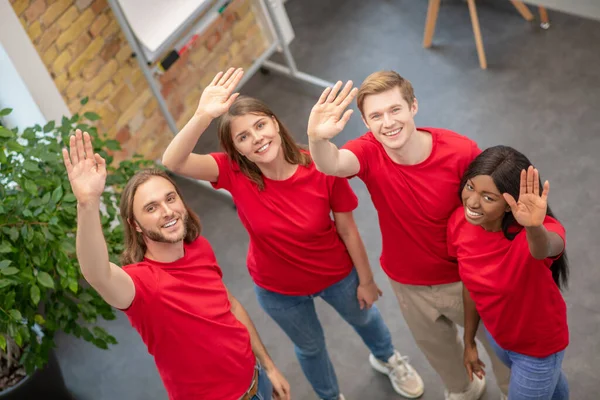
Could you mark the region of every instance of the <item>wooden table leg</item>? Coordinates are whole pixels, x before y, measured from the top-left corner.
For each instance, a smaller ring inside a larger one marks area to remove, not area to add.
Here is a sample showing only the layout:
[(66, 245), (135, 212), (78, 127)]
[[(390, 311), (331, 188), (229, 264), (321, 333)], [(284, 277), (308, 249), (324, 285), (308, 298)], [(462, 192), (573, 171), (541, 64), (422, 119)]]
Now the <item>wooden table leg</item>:
[(424, 36), (423, 43), (423, 47), (427, 48), (431, 47), (436, 24), (441, 0), (429, 0)]
[(539, 9), (540, 18), (541, 26), (543, 29), (547, 29), (551, 26), (550, 25), (548, 14), (547, 11), (545, 7), (540, 6)]
[(469, 8), (473, 29), (476, 44), (480, 65), (482, 69), (487, 69), (487, 64), (480, 28), (476, 7), (475, 0), (467, 0)]
[(517, 9), (524, 19), (528, 21), (532, 21), (534, 18), (534, 16), (523, 2), (518, 0), (511, 0), (511, 2), (516, 9)]

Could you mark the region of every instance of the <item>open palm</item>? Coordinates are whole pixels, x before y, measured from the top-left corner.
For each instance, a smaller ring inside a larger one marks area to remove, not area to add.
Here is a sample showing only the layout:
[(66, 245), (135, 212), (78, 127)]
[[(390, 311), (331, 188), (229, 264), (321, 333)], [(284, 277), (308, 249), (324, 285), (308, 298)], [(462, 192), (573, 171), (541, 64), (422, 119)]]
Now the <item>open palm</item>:
[(518, 202), (509, 193), (504, 193), (503, 195), (510, 207), (516, 221), (523, 227), (533, 227), (542, 225), (546, 215), (547, 209), (547, 200), (550, 186), (548, 180), (544, 183), (542, 192), (540, 195), (539, 172), (531, 165), (527, 171), (522, 170), (520, 178), (520, 192)]
[(70, 154), (67, 149), (63, 149), (63, 157), (69, 180), (74, 194), (79, 202), (85, 202), (99, 199), (104, 190), (106, 179), (106, 161), (98, 154), (94, 153), (90, 137), (87, 132), (83, 133), (78, 129), (75, 135), (70, 136)]
[(327, 140), (334, 137), (342, 131), (349, 119), (353, 111), (351, 110), (346, 110), (356, 95), (357, 89), (352, 87), (352, 81), (348, 81), (342, 91), (338, 94), (343, 82), (338, 81), (333, 88), (326, 88), (311, 111), (308, 124), (308, 134), (310, 138), (323, 139)]
[(238, 97), (239, 93), (231, 94), (237, 86), (242, 78), (244, 73), (241, 68), (236, 69), (231, 68), (224, 73), (220, 72), (216, 75), (212, 81), (204, 90), (201, 96), (196, 114), (208, 114), (213, 118), (217, 118), (226, 112), (234, 101)]

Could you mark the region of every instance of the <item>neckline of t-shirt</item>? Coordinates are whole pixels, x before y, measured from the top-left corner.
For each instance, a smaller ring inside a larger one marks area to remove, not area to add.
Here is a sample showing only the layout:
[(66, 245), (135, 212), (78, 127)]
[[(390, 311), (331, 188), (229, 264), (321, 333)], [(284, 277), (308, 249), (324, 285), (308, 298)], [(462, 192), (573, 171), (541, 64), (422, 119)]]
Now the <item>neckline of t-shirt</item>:
[(285, 179), (279, 180), (272, 179), (267, 177), (263, 174), (262, 176), (263, 180), (270, 182), (277, 183), (275, 184), (280, 183), (278, 184), (289, 182), (293, 180), (300, 172), (301, 166), (300, 164), (296, 164), (296, 169), (293, 174), (289, 177)]
[(163, 267), (169, 267), (181, 262), (185, 260), (187, 257), (189, 253), (188, 248), (188, 244), (184, 242), (184, 256), (174, 261), (170, 262), (162, 262), (155, 260), (149, 259), (144, 256), (143, 261), (152, 264)]
[(371, 134), (378, 144), (382, 149), (389, 160), (396, 166), (404, 168), (419, 168), (427, 165), (433, 158), (436, 151), (437, 151), (438, 133), (431, 130), (425, 128), (417, 127), (417, 130), (426, 132), (430, 134), (432, 138), (432, 146), (431, 151), (427, 158), (419, 163), (410, 165), (406, 164), (400, 164), (394, 161), (385, 150), (382, 144), (375, 138), (373, 133), (371, 131)]

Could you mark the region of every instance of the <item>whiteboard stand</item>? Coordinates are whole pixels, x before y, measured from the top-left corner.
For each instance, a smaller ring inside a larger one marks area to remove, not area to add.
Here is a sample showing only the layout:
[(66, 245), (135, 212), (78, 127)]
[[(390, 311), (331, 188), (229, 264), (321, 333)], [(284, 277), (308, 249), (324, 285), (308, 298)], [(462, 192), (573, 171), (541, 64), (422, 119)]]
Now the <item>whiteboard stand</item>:
[[(306, 82), (323, 88), (333, 87), (333, 83), (303, 72), (299, 71), (284, 35), (283, 30), (276, 16), (273, 4), (274, 0), (264, 0), (269, 19), (275, 32), (275, 40), (262, 55), (255, 60), (251, 67), (246, 70), (238, 88), (242, 85), (260, 69), (265, 68), (302, 82)], [(107, 0), (137, 60), (139, 66), (152, 92), (158, 103), (159, 108), (165, 119), (170, 130), (175, 136), (179, 131), (175, 120), (169, 110), (167, 103), (162, 95), (160, 87), (154, 76), (151, 66), (156, 60), (149, 59), (142, 45), (136, 37), (121, 7), (117, 0)], [(172, 47), (181, 37), (182, 33), (193, 24), (198, 24), (198, 20), (191, 15), (182, 26), (160, 48), (167, 48)], [(282, 51), (286, 65), (282, 65), (268, 60), (278, 49)], [(212, 5), (212, 10), (217, 9), (226, 4), (227, 0), (221, 0)], [(201, 185), (212, 189), (212, 185), (208, 182), (197, 180), (193, 180)], [(194, 13), (201, 16), (206, 7), (202, 7)], [(231, 198), (229, 192), (222, 190), (217, 191)]]

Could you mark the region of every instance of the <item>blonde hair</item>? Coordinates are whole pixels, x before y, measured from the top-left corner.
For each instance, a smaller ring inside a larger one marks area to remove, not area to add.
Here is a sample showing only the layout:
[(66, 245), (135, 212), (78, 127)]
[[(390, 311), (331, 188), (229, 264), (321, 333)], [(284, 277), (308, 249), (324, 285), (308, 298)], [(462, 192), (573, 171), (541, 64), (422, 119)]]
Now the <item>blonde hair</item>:
[(234, 117), (241, 116), (248, 114), (262, 115), (274, 118), (279, 126), (279, 133), (281, 138), (283, 154), (286, 161), (292, 164), (297, 165), (308, 166), (312, 161), (310, 156), (307, 152), (303, 152), (301, 147), (296, 143), (287, 129), (279, 120), (268, 106), (263, 102), (255, 98), (244, 96), (239, 96), (226, 113), (219, 118), (218, 127), (218, 134), (221, 147), (225, 151), (229, 158), (237, 164), (244, 175), (258, 186), (259, 190), (264, 190), (264, 182), (262, 174), (260, 170), (256, 164), (240, 154), (235, 147), (231, 132), (231, 122)]
[(361, 85), (358, 91), (357, 98), (357, 105), (362, 115), (364, 115), (363, 110), (364, 101), (367, 96), (377, 94), (399, 87), (403, 98), (408, 104), (410, 107), (414, 103), (415, 97), (413, 86), (408, 80), (404, 78), (394, 71), (378, 71), (368, 76)]
[(147, 249), (142, 233), (137, 231), (134, 224), (135, 219), (133, 209), (134, 197), (139, 186), (151, 179), (153, 177), (159, 177), (167, 180), (173, 185), (185, 208), (188, 215), (186, 223), (186, 235), (184, 239), (185, 243), (191, 243), (201, 234), (201, 226), (199, 218), (189, 206), (185, 202), (176, 184), (164, 171), (157, 169), (145, 169), (137, 172), (128, 182), (121, 195), (120, 206), (120, 214), (124, 229), (125, 244), (121, 259), (122, 265), (128, 265), (142, 261)]

